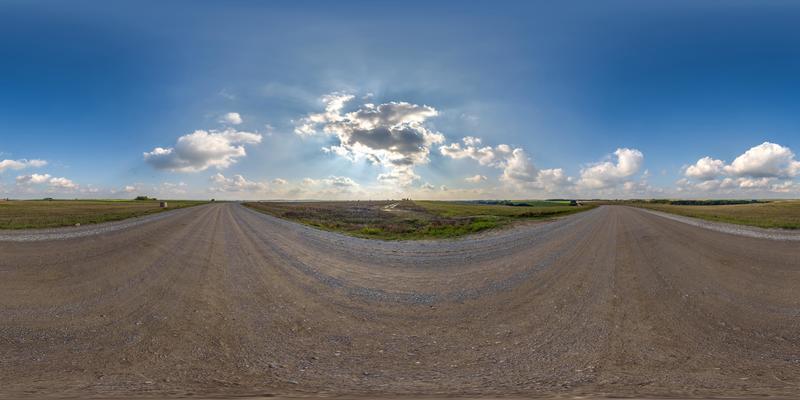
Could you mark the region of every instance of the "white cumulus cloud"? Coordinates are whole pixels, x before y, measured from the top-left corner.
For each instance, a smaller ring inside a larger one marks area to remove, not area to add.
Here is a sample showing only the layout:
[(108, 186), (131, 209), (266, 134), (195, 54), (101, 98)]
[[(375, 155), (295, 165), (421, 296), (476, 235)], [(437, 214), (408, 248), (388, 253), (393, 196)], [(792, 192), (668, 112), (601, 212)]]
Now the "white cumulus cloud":
[(49, 178), (48, 185), (54, 188), (67, 189), (74, 189), (78, 187), (72, 180), (62, 177)]
[(211, 189), (212, 191), (231, 192), (265, 192), (269, 189), (269, 185), (265, 182), (260, 182), (247, 180), (244, 176), (237, 174), (229, 178), (220, 173), (216, 173), (209, 178), (214, 185)]
[(224, 123), (235, 125), (237, 125), (242, 124), (243, 120), (240, 114), (236, 112), (228, 112), (221, 117), (219, 122)]
[(334, 187), (343, 188), (350, 188), (360, 186), (354, 180), (348, 177), (336, 176), (332, 176), (324, 180), (326, 184)]
[(33, 173), (35, 174), (17, 176), (16, 179), (17, 184), (40, 184), (45, 183), (52, 177), (48, 174), (39, 174)]
[[(462, 138), (461, 143), (456, 142), (438, 147), (444, 157), (455, 159), (471, 159), (476, 161), (481, 165), (502, 169), (500, 181), (520, 189), (541, 189), (549, 191), (556, 191), (566, 188), (572, 184), (572, 180), (559, 168), (538, 170), (523, 148), (513, 148), (506, 144), (500, 144), (494, 147), (482, 145), (482, 139), (469, 136)], [(468, 179), (481, 179), (476, 176)]]
[(16, 177), (16, 183), (19, 185), (32, 185), (47, 184), (50, 188), (57, 189), (76, 189), (80, 186), (69, 179), (64, 177), (53, 177), (49, 174), (38, 174), (34, 173), (29, 175), (21, 175)]
[(724, 161), (711, 158), (712, 157), (703, 157), (694, 164), (686, 168), (685, 174), (687, 177), (705, 181), (713, 179), (723, 173), (725, 166)]
[(192, 133), (179, 137), (174, 147), (166, 148), (157, 147), (151, 151), (143, 153), (145, 161), (155, 168), (180, 172), (196, 172), (205, 170), (211, 167), (223, 169), (228, 167), (240, 158), (246, 156), (245, 145), (261, 143), (262, 138), (260, 134), (227, 129), (223, 131), (210, 131), (198, 130)]
[(468, 158), (478, 161), (480, 165), (484, 165), (495, 166), (511, 154), (512, 150), (510, 146), (502, 144), (494, 148), (490, 146), (481, 146), (482, 139), (468, 136), (462, 139), (463, 144), (455, 142), (445, 146), (440, 146), (440, 150), (441, 154), (447, 157), (455, 159), (461, 159)]
[(8, 169), (11, 170), (19, 170), (27, 168), (36, 168), (46, 166), (48, 161), (36, 159), (29, 160), (25, 159), (14, 160), (8, 159), (4, 160), (0, 160), (0, 173), (1, 173)]
[(795, 154), (787, 147), (769, 142), (765, 142), (749, 149), (737, 157), (727, 166), (724, 161), (707, 157), (703, 157), (694, 164), (686, 168), (684, 174), (686, 178), (677, 181), (677, 191), (682, 192), (697, 192), (727, 194), (734, 194), (749, 193), (753, 195), (773, 193), (787, 193), (797, 189), (797, 185), (791, 180), (800, 174), (800, 161), (795, 160)]
[(738, 176), (761, 177), (793, 177), (800, 173), (800, 161), (795, 160), (795, 154), (788, 148), (775, 143), (765, 142), (748, 150), (743, 154), (737, 157), (730, 165), (725, 167), (725, 171), (732, 175)]
[(436, 187), (432, 184), (428, 182), (426, 182), (421, 185), (420, 184), (420, 189), (423, 190), (428, 191), (436, 189), (434, 188)]
[(613, 152), (617, 162), (609, 160), (593, 164), (581, 169), (578, 185), (584, 188), (593, 189), (606, 189), (615, 187), (623, 183), (637, 173), (640, 169), (644, 160), (644, 155), (638, 149), (620, 148)]

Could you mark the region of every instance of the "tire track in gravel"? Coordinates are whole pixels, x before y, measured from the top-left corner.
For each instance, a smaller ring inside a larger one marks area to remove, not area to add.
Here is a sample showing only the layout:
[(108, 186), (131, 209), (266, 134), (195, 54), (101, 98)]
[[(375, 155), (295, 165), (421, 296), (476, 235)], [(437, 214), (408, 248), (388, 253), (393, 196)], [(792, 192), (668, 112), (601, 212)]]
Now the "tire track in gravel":
[(369, 241), (326, 232), (260, 214), (233, 203), (192, 207), (157, 219), (98, 234), (33, 242), (0, 242), (0, 398), (76, 396), (131, 397), (290, 395), (363, 395), (371, 397), (421, 395), (518, 396), (791, 396), (800, 390), (800, 252), (796, 243), (735, 235), (701, 228), (636, 209), (606, 206), (553, 221), (452, 240), (399, 242)]

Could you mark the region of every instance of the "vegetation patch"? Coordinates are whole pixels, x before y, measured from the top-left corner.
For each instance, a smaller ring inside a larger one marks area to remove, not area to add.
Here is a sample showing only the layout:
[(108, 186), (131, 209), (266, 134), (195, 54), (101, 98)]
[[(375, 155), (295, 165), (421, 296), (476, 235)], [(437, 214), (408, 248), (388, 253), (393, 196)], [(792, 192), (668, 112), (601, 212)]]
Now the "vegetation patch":
[(796, 200), (754, 201), (727, 200), (677, 201), (652, 200), (650, 201), (635, 201), (621, 202), (624, 204), (691, 217), (714, 221), (767, 228), (800, 229), (800, 201)]
[(562, 202), (547, 202), (533, 201), (525, 206), (498, 203), (423, 201), (401, 200), (403, 201), (352, 201), (330, 202), (258, 202), (244, 203), (248, 207), (274, 216), (291, 220), (327, 230), (340, 232), (359, 237), (394, 240), (452, 238), (505, 226), (515, 221), (552, 218), (585, 210), (594, 206), (571, 206)]
[(631, 202), (641, 202), (649, 204), (660, 204), (681, 205), (700, 206), (723, 205), (753, 204), (760, 203), (765, 203), (768, 201), (758, 200), (737, 200), (723, 199), (701, 200), (679, 200), (657, 199), (653, 199), (651, 200), (631, 200)]
[(46, 199), (42, 200), (18, 200), (0, 201), (0, 229), (23, 229), (46, 228), (81, 225), (114, 221), (156, 213), (171, 209), (181, 208), (207, 203), (203, 201), (168, 201), (169, 208), (161, 208), (159, 201), (153, 199), (131, 200), (61, 200)]

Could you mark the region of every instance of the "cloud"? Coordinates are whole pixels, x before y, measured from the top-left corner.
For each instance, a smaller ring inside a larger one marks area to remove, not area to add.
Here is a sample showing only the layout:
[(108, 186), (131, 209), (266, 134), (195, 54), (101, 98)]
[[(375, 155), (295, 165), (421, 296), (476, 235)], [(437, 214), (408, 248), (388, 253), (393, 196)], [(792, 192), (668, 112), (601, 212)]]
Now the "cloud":
[(556, 168), (552, 169), (545, 169), (537, 171), (537, 182), (540, 187), (549, 192), (554, 192), (568, 187), (572, 185), (572, 178), (567, 176), (561, 168)]
[(74, 189), (78, 187), (72, 180), (62, 177), (49, 178), (48, 185), (54, 188), (69, 189)]
[(8, 169), (13, 170), (19, 170), (32, 167), (35, 168), (46, 166), (48, 161), (36, 159), (29, 160), (25, 159), (14, 160), (6, 159), (0, 161), (0, 173), (1, 173)]
[(403, 186), (407, 186), (420, 178), (411, 167), (394, 167), (388, 172), (379, 174), (377, 179), (381, 182), (390, 185)]
[(349, 94), (333, 93), (322, 98), (326, 110), (322, 113), (310, 114), (302, 119), (295, 125), (295, 133), (301, 136), (309, 136), (321, 133), (338, 137), (338, 144), (323, 148), (324, 151), (344, 157), (352, 161), (365, 160), (385, 168), (388, 172), (378, 175), (380, 181), (402, 186), (407, 186), (419, 178), (414, 171), (415, 166), (429, 162), (430, 146), (444, 142), (444, 136), (427, 128), (424, 124), (427, 119), (437, 116), (439, 112), (432, 107), (404, 102), (390, 102), (377, 105), (367, 103), (350, 112), (343, 112), (345, 105), (355, 97)]
[[(471, 159), (476, 161), (481, 165), (502, 169), (502, 173), (499, 178), (501, 182), (508, 184), (518, 189), (536, 189), (550, 191), (556, 191), (563, 190), (572, 185), (572, 179), (567, 176), (561, 168), (538, 170), (522, 148), (513, 148), (506, 144), (500, 144), (494, 147), (490, 146), (482, 146), (482, 139), (468, 136), (461, 139), (461, 143), (456, 142), (438, 147), (444, 157), (455, 159)], [(480, 181), (477, 175), (471, 178), (473, 183)], [(484, 176), (482, 180), (487, 180)]]
[(740, 188), (747, 189), (765, 189), (771, 187), (773, 183), (773, 178), (763, 177), (761, 178), (741, 178), (737, 180)]
[(211, 189), (212, 191), (227, 192), (267, 192), (270, 186), (265, 182), (250, 181), (238, 173), (229, 178), (220, 173), (216, 173), (209, 178), (214, 185)]
[(40, 184), (45, 183), (52, 177), (48, 174), (37, 174), (33, 173), (35, 174), (16, 176), (16, 183), (21, 185), (28, 184)]
[(289, 182), (284, 179), (280, 178), (276, 178), (272, 180), (272, 183), (276, 185), (284, 185), (289, 184), (287, 183)]
[(561, 168), (546, 169), (538, 170), (534, 165), (530, 159), (520, 147), (512, 151), (511, 155), (503, 165), (502, 163), (503, 172), (499, 180), (517, 186), (518, 188), (541, 189), (549, 192), (562, 191), (572, 186), (572, 178), (568, 177)]
[(796, 185), (790, 180), (800, 174), (800, 161), (795, 160), (795, 154), (787, 147), (769, 142), (765, 142), (749, 149), (734, 159), (731, 164), (726, 165), (724, 161), (707, 157), (703, 157), (694, 164), (686, 168), (684, 174), (687, 177), (676, 182), (678, 192), (694, 192), (734, 194), (742, 192), (751, 193), (785, 193), (796, 190)]
[(19, 185), (31, 185), (46, 184), (50, 187), (56, 189), (77, 189), (79, 186), (69, 179), (64, 177), (52, 177), (48, 174), (34, 174), (17, 176), (15, 182)]
[(299, 186), (286, 192), (296, 198), (299, 197), (309, 198), (330, 199), (362, 198), (367, 195), (359, 183), (348, 177), (332, 175), (326, 178), (316, 179), (307, 177), (302, 180)]
[(240, 114), (236, 112), (229, 112), (220, 117), (220, 118), (219, 122), (224, 123), (235, 125), (239, 125), (243, 122), (242, 118)]
[(724, 177), (726, 178), (708, 180), (697, 182), (684, 178), (677, 181), (676, 184), (678, 192), (687, 192), (716, 193), (730, 195), (742, 194), (746, 193), (752, 195), (761, 193), (765, 194), (774, 193), (787, 193), (799, 190), (797, 185), (794, 181), (773, 177), (762, 177), (758, 178), (750, 177)]
[(499, 160), (505, 158), (512, 153), (510, 146), (502, 144), (493, 149), (491, 146), (480, 146), (482, 139), (468, 136), (462, 139), (463, 145), (459, 143), (455, 142), (445, 146), (440, 146), (440, 150), (441, 154), (447, 157), (455, 159), (462, 159), (466, 158), (478, 161), (480, 165), (496, 166)]
[(713, 179), (722, 174), (725, 166), (724, 161), (710, 158), (712, 157), (703, 157), (694, 164), (686, 168), (685, 173), (687, 177), (705, 181)]
[(16, 183), (19, 185), (29, 185), (46, 184), (52, 188), (69, 189), (74, 189), (78, 188), (78, 185), (68, 178), (62, 177), (52, 177), (48, 174), (32, 174), (28, 175), (16, 176)]
[(326, 184), (334, 187), (345, 188), (350, 188), (360, 186), (355, 181), (348, 177), (336, 176), (332, 176), (324, 180)]
[(653, 187), (645, 180), (639, 181), (627, 181), (622, 184), (622, 193), (627, 197), (646, 197), (663, 196), (665, 192), (663, 188)]
[(476, 175), (465, 178), (464, 180), (469, 183), (479, 183), (487, 180), (487, 177), (479, 174), (476, 174)]
[(578, 185), (584, 188), (593, 189), (606, 189), (615, 187), (624, 182), (638, 172), (643, 164), (644, 156), (639, 150), (626, 148), (619, 148), (614, 153), (617, 162), (605, 161), (593, 164), (585, 168), (581, 169)]
[(332, 176), (322, 179), (316, 179), (308, 177), (304, 178), (301, 182), (301, 185), (306, 186), (328, 186), (342, 188), (358, 187), (360, 185), (352, 179), (348, 177), (338, 176)]
[(534, 181), (536, 176), (536, 169), (530, 159), (521, 148), (517, 148), (512, 151), (510, 156), (502, 164), (503, 172), (500, 177), (500, 181), (517, 184), (526, 184)]
[(768, 142), (765, 142), (748, 150), (743, 154), (737, 157), (730, 165), (725, 167), (725, 172), (731, 175), (739, 176), (758, 177), (773, 177), (784, 178), (797, 176), (800, 172), (800, 161), (795, 160), (795, 154), (787, 147)]
[(222, 169), (226, 168), (237, 161), (237, 159), (246, 156), (245, 145), (261, 143), (262, 135), (246, 132), (227, 129), (223, 131), (210, 131), (198, 130), (192, 133), (179, 137), (174, 148), (165, 148), (157, 147), (150, 152), (144, 152), (144, 160), (156, 169), (168, 170), (179, 172), (196, 172), (205, 170), (211, 167)]
[(134, 193), (158, 198), (162, 198), (174, 196), (185, 196), (189, 191), (189, 185), (184, 182), (179, 182), (175, 183), (171, 182), (162, 182), (157, 184), (152, 184), (136, 183), (127, 185), (119, 189), (112, 189), (108, 192), (113, 195), (123, 194), (128, 196)]

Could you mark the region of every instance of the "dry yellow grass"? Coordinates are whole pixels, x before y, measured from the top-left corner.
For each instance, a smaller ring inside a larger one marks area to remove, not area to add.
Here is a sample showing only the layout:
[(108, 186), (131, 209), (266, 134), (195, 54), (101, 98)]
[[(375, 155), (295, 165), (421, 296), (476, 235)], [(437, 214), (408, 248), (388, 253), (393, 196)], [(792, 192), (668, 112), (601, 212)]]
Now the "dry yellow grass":
[(767, 228), (800, 229), (800, 200), (782, 200), (761, 203), (728, 205), (678, 205), (647, 203), (633, 203), (630, 205), (691, 217), (714, 221)]
[(159, 201), (149, 200), (144, 201), (122, 200), (17, 200), (0, 202), (0, 229), (13, 229), (46, 228), (89, 224), (120, 220), (160, 212), (165, 210), (185, 207), (205, 203), (198, 201), (168, 201), (169, 208), (165, 209), (159, 207)]

